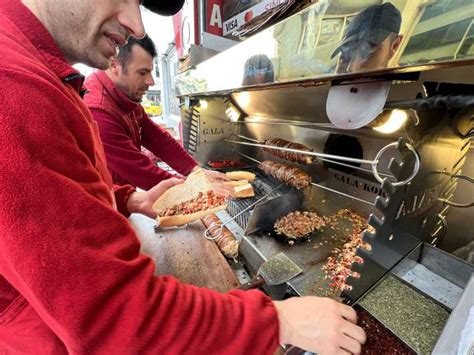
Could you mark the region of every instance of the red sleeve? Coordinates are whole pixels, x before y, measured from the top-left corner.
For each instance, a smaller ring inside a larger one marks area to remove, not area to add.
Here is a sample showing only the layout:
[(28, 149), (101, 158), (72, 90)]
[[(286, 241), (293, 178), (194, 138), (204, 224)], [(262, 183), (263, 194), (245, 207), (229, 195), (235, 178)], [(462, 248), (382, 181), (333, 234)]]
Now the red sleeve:
[(185, 176), (187, 176), (197, 164), (195, 160), (191, 156), (179, 143), (172, 135), (155, 123), (144, 113), (144, 118), (142, 126), (142, 144), (149, 150), (179, 173)]
[[(59, 84), (26, 74), (11, 73), (2, 68), (0, 75), (2, 86), (0, 93), (0, 167), (0, 274), (25, 297), (42, 319), (64, 343), (69, 353), (84, 354), (88, 353), (111, 354), (119, 352), (151, 354), (178, 354), (195, 352), (213, 354), (242, 354), (249, 353), (272, 354), (278, 343), (278, 324), (276, 312), (269, 298), (259, 291), (238, 291), (222, 294), (205, 289), (182, 284), (173, 278), (154, 276), (155, 267), (151, 259), (140, 253), (140, 244), (128, 221), (108, 204), (96, 196), (110, 192), (110, 186), (103, 181), (95, 168), (94, 151), (90, 128), (69, 96), (59, 89)], [(30, 104), (25, 104), (25, 96)]]
[(142, 153), (140, 149), (135, 146), (132, 140), (127, 134), (125, 130), (116, 119), (109, 114), (101, 110), (95, 109), (91, 109), (94, 118), (98, 124), (109, 168), (126, 180), (132, 184), (145, 190), (148, 190), (153, 187), (158, 183), (174, 176), (174, 175), (154, 165), (152, 161)]
[(129, 198), (131, 194), (135, 192), (136, 190), (133, 186), (129, 185), (114, 185), (114, 193), (117, 206), (117, 209), (120, 213), (126, 217), (130, 217), (130, 212), (128, 211), (127, 204)]

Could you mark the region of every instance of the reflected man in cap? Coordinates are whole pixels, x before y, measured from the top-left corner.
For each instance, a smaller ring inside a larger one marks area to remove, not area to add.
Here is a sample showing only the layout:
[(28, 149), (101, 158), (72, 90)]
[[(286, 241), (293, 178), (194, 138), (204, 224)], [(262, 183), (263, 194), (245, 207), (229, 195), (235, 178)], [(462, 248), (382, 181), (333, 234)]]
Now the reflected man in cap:
[(348, 73), (380, 69), (386, 68), (390, 59), (391, 59), (399, 47), (402, 40), (403, 36), (399, 34), (401, 23), (401, 15), (399, 10), (391, 3), (386, 3), (379, 5), (374, 5), (367, 8), (354, 17), (348, 26), (342, 42), (336, 49), (330, 57), (333, 58), (340, 53), (338, 64), (336, 69), (336, 73)]
[(246, 61), (244, 65), (244, 75), (242, 85), (246, 86), (249, 85), (254, 85), (270, 83), (274, 82), (274, 68), (272, 63), (270, 59), (264, 54), (260, 54), (249, 57)]

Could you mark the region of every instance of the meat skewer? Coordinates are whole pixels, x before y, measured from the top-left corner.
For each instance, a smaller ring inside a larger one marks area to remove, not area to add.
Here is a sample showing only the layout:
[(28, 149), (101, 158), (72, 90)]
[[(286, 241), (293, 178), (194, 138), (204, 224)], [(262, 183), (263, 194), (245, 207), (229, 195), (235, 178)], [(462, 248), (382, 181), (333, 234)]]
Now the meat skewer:
[[(289, 161), (301, 164), (307, 165), (313, 163), (315, 158), (311, 156), (300, 153), (286, 151), (268, 148), (261, 148), (266, 152), (276, 157)], [(261, 143), (267, 146), (272, 146), (292, 149), (310, 152), (314, 151), (312, 149), (304, 145), (299, 143), (295, 143), (279, 138), (270, 138), (265, 140)]]
[(266, 161), (260, 162), (259, 167), (266, 175), (272, 176), (278, 180), (288, 185), (296, 188), (301, 189), (305, 188), (311, 184), (311, 177), (304, 171), (298, 168), (289, 165), (277, 163), (272, 161)]
[(222, 223), (218, 217), (214, 214), (210, 214), (201, 219), (206, 228), (210, 229), (210, 233), (221, 252), (227, 257), (231, 259), (235, 259), (238, 255), (239, 242), (238, 242), (233, 234), (224, 226), (221, 232), (219, 234), (216, 227), (221, 227)]

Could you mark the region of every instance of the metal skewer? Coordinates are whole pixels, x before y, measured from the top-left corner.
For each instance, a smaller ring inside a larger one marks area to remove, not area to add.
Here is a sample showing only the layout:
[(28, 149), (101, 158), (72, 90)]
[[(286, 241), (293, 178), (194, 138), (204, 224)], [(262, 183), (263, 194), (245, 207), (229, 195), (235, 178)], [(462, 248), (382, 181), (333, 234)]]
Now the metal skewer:
[[(320, 157), (319, 160), (347, 167), (362, 171), (368, 172), (372, 173), (372, 169), (369, 169), (352, 165), (329, 159)], [(237, 137), (248, 140), (249, 141), (257, 143), (261, 143), (260, 141), (241, 135), (234, 135)], [(391, 174), (383, 173), (378, 173), (382, 176), (389, 177), (395, 177)]]
[(238, 154), (244, 157), (257, 163), (257, 164), (261, 164), (261, 161), (260, 161), (245, 154), (238, 151), (234, 151)]
[(349, 198), (362, 202), (369, 205), (373, 206), (374, 204), (373, 202), (367, 201), (351, 195), (332, 189), (323, 185), (322, 185), (315, 183), (310, 183), (314, 186), (316, 186), (325, 190), (336, 193)]
[[(341, 195), (370, 205), (374, 205), (374, 203), (353, 196), (330, 188), (316, 183), (310, 183), (315, 186)], [(260, 161), (249, 156), (243, 153), (236, 151), (238, 154), (242, 156), (259, 164), (261, 163)]]
[[(372, 169), (362, 168), (364, 167), (358, 167), (353, 165), (347, 164), (329, 159), (323, 158), (319, 158), (319, 160), (347, 167), (362, 171), (371, 173), (373, 172)], [(385, 173), (379, 173), (381, 176), (390, 177), (394, 178), (395, 177), (391, 174)]]
[(238, 135), (236, 134), (235, 136), (240, 138), (245, 139), (252, 142), (259, 143), (260, 143), (260, 141), (247, 137), (242, 135)]
[(247, 118), (243, 121), (238, 121), (235, 123), (242, 124), (253, 124), (274, 125), (274, 126), (281, 125), (304, 126), (318, 127), (327, 128), (336, 128), (333, 124), (329, 123), (320, 123), (300, 121), (288, 120), (277, 120), (279, 121), (265, 119), (267, 120), (252, 120), (248, 118)]
[[(306, 151), (296, 149), (266, 145), (259, 143), (255, 143), (239, 141), (228, 139), (224, 139), (226, 142), (269, 149), (285, 151), (299, 154), (303, 154), (318, 157), (319, 159), (326, 158), (351, 162), (371, 165), (373, 175), (379, 183), (383, 183), (382, 173), (378, 172), (378, 164), (383, 153), (387, 150), (398, 145), (398, 142), (394, 142), (386, 145), (377, 153), (374, 160), (359, 159), (329, 154)], [(420, 168), (420, 158), (415, 148), (411, 144), (405, 143), (407, 149), (412, 152), (415, 158), (414, 168), (411, 175), (403, 181), (392, 182), (392, 186), (402, 186), (411, 182), (418, 172)], [(245, 138), (250, 140), (249, 138)]]
[(313, 156), (321, 158), (327, 158), (345, 161), (357, 163), (369, 164), (373, 164), (375, 162), (372, 160), (367, 160), (340, 156), (322, 153), (312, 152), (308, 151), (304, 151), (296, 149), (288, 148), (266, 145), (259, 143), (254, 143), (238, 141), (227, 139), (225, 139), (226, 142), (238, 144), (243, 145), (254, 146), (262, 148), (278, 150), (307, 155)]

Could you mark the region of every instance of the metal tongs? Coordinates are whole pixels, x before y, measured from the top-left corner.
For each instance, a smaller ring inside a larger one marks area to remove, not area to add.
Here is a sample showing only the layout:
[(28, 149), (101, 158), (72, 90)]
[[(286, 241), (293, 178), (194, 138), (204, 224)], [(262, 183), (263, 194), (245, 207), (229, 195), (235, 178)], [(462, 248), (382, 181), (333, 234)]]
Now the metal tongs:
[[(224, 227), (231, 221), (235, 220), (239, 216), (244, 213), (248, 211), (256, 205), (266, 199), (274, 192), (280, 188), (284, 184), (280, 184), (274, 188), (269, 192), (247, 207), (234, 216), (227, 220), (223, 223), (218, 224), (214, 222), (206, 229), (204, 233), (204, 237), (209, 240), (214, 240), (219, 238), (222, 234)], [(211, 235), (211, 231), (217, 231), (214, 237)]]

